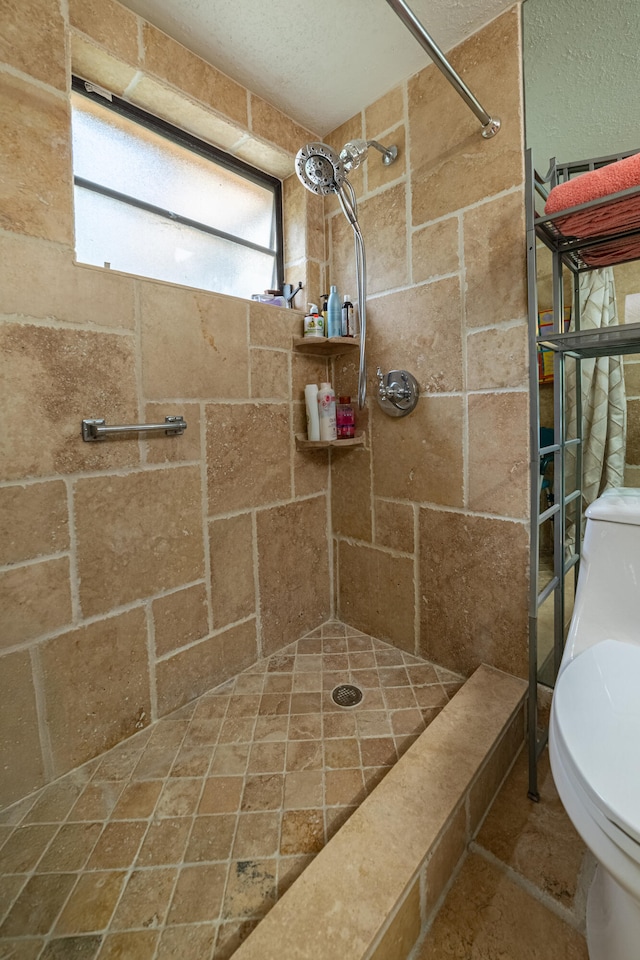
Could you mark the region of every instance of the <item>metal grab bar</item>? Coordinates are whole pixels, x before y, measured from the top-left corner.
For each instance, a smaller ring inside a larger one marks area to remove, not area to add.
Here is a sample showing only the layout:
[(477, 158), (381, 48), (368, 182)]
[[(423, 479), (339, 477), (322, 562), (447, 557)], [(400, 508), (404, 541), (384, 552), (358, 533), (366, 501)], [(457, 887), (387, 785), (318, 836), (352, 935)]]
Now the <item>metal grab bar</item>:
[(482, 125), (482, 136), (487, 139), (496, 135), (500, 131), (501, 121), (496, 117), (492, 117), (487, 113), (473, 94), (452, 67), (442, 52), (416, 16), (403, 0), (386, 0), (410, 32), (432, 59), (434, 63), (480, 121)]
[(109, 435), (116, 435), (133, 432), (163, 432), (167, 435), (181, 435), (187, 427), (186, 422), (182, 416), (166, 416), (164, 423), (116, 425), (107, 426), (104, 419), (82, 419), (82, 440), (88, 442), (102, 441)]

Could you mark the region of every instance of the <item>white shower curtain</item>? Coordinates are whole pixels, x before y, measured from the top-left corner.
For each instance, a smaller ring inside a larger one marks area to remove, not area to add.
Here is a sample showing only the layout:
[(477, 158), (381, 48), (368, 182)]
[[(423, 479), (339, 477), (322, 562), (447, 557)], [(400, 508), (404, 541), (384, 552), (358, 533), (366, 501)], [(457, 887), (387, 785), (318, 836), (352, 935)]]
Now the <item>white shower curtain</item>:
[[(626, 401), (623, 364), (621, 356), (606, 356), (581, 360), (583, 431), (582, 510), (608, 488), (623, 485), (626, 441)], [(582, 330), (605, 328), (618, 324), (618, 320), (613, 269), (609, 267), (581, 274), (579, 278), (580, 315)], [(576, 435), (576, 393), (575, 362), (568, 362), (566, 381), (566, 408), (567, 440)], [(574, 488), (572, 479), (575, 474), (575, 456), (567, 450), (567, 493)], [(567, 521), (567, 547), (573, 546), (573, 524)], [(574, 330), (574, 315), (572, 310), (571, 329)]]

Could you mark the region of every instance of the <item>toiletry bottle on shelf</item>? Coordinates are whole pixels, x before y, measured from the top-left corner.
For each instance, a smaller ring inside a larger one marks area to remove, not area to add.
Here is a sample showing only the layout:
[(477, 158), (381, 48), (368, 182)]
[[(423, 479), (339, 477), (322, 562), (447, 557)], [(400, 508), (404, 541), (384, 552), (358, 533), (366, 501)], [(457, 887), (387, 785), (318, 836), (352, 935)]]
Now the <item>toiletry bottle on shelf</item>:
[(350, 296), (346, 294), (342, 306), (342, 337), (353, 337), (353, 316), (354, 318), (353, 304), (350, 299)]
[(340, 337), (342, 330), (342, 320), (341, 318), (342, 308), (336, 285), (332, 284), (328, 300), (328, 310), (327, 333), (327, 337)]
[(355, 338), (359, 337), (360, 332), (359, 317), (359, 308), (357, 300), (356, 303), (353, 307), (351, 313), (351, 335)]
[(337, 439), (335, 394), (329, 382), (321, 382), (318, 394), (318, 404), (320, 440), (329, 441)]
[(337, 440), (355, 438), (355, 413), (352, 405), (350, 396), (340, 396), (338, 405), (336, 407)]
[(321, 309), (320, 311), (323, 318), (324, 330), (324, 335), (328, 337), (328, 294), (321, 294)]
[(304, 328), (303, 333), (304, 337), (323, 337), (325, 333), (324, 318), (319, 315), (317, 306), (313, 303), (309, 303), (309, 314), (304, 319)]
[(306, 384), (305, 389), (306, 415), (307, 421), (307, 435), (309, 441), (320, 441), (319, 409), (318, 400), (318, 388), (316, 384)]

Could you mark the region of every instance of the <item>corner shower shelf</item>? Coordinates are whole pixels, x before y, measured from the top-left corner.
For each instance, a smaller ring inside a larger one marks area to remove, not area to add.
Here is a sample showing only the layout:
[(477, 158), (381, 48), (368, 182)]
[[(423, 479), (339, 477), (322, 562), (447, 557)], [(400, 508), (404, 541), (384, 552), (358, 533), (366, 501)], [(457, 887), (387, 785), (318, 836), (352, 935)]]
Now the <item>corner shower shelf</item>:
[(336, 448), (344, 448), (364, 445), (366, 437), (365, 431), (360, 431), (352, 438), (327, 441), (309, 441), (304, 434), (296, 434), (295, 438), (296, 444), (296, 449), (303, 451), (326, 449), (331, 447)]
[(346, 337), (334, 337), (330, 338), (322, 337), (296, 337), (293, 341), (293, 349), (298, 352), (313, 356), (320, 356), (324, 357), (337, 356), (360, 346), (360, 341), (358, 338)]

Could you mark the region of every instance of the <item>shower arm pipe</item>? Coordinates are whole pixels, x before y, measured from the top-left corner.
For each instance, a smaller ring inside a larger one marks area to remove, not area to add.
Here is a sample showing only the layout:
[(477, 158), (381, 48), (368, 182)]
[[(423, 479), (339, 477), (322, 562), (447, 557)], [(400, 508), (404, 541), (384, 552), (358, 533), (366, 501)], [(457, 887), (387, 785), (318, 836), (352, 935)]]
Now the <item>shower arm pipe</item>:
[(425, 50), (438, 68), (476, 116), (482, 124), (482, 136), (487, 139), (493, 137), (500, 130), (501, 122), (497, 117), (492, 117), (487, 113), (473, 94), (451, 66), (442, 52), (404, 0), (386, 0), (389, 5), (402, 21), (409, 31)]
[(366, 401), (366, 258), (364, 241), (357, 218), (357, 204), (355, 190), (347, 177), (336, 191), (343, 213), (351, 225), (354, 232), (356, 276), (360, 325), (359, 376), (358, 381), (358, 403), (359, 409), (363, 409)]

